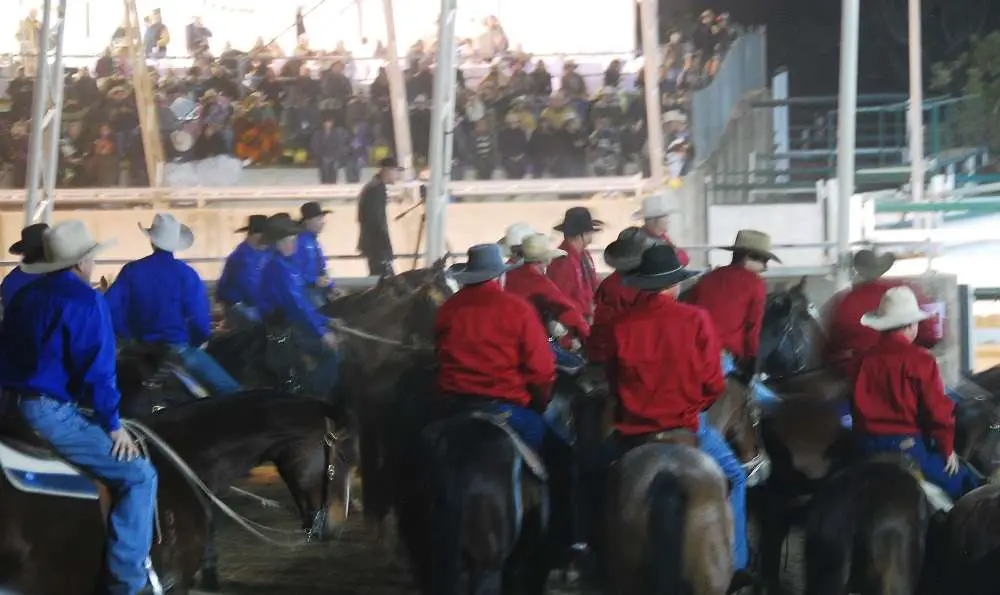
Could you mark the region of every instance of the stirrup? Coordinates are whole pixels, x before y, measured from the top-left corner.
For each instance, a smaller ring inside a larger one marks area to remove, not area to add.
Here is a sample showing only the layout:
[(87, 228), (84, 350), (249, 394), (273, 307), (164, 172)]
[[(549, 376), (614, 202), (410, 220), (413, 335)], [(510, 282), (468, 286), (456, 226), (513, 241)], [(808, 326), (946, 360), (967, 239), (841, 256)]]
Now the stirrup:
[(146, 570), (148, 582), (151, 590), (151, 595), (164, 595), (165, 593), (163, 586), (154, 568), (150, 557), (147, 556), (144, 562), (144, 566)]
[(768, 457), (761, 451), (751, 460), (742, 465), (746, 473), (747, 478), (746, 483), (747, 487), (753, 487), (761, 484), (769, 478), (771, 471), (771, 463)]

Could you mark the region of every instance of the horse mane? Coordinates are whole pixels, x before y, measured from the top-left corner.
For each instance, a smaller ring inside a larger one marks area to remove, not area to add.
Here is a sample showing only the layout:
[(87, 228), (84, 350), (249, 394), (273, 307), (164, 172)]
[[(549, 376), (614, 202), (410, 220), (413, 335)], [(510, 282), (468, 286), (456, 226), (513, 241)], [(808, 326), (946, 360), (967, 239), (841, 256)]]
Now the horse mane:
[(981, 372), (976, 373), (968, 378), (970, 382), (988, 392), (994, 396), (1000, 398), (1000, 365), (996, 365)]

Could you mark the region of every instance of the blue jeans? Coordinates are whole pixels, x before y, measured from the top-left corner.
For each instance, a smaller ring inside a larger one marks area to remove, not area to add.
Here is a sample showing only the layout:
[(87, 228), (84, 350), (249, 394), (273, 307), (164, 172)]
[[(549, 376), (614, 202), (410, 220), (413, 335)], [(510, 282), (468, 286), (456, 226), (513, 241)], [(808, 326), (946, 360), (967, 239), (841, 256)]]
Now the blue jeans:
[(550, 339), (549, 346), (555, 357), (556, 365), (560, 367), (575, 369), (583, 366), (586, 362), (580, 356), (565, 349), (555, 341)]
[[(779, 403), (780, 399), (771, 389), (754, 377), (750, 384), (751, 394), (755, 402), (761, 405), (765, 410)], [(722, 361), (721, 363), (724, 376), (728, 376), (737, 371), (736, 361), (730, 353), (723, 351), (721, 355)]]
[(311, 394), (324, 396), (329, 394), (337, 385), (339, 381), (339, 371), (343, 360), (339, 350), (326, 348), (322, 343), (321, 338), (317, 336), (313, 330), (302, 327), (293, 327), (293, 335), (295, 343), (299, 346), (316, 361), (316, 368), (303, 374), (303, 388)]
[(243, 390), (240, 384), (227, 372), (205, 351), (196, 347), (180, 344), (170, 345), (171, 350), (180, 360), (182, 368), (207, 389), (212, 396), (223, 396), (233, 394)]
[(506, 415), (508, 424), (528, 446), (537, 452), (540, 448), (544, 437), (547, 431), (547, 424), (543, 416), (526, 407), (521, 407), (513, 403), (501, 403), (493, 402), (484, 408), (492, 414)]
[[(955, 500), (981, 485), (979, 478), (963, 463), (959, 466), (959, 471), (952, 477), (945, 472), (946, 458), (935, 450), (929, 450), (921, 436), (894, 435), (882, 436), (867, 435), (860, 437), (861, 446), (865, 454), (890, 453), (902, 453), (914, 460), (919, 466), (925, 480), (939, 487)], [(904, 442), (911, 443), (904, 446)]]
[(707, 455), (716, 461), (721, 468), (731, 484), (730, 499), (734, 523), (733, 561), (735, 570), (741, 570), (747, 567), (749, 555), (747, 536), (746, 505), (746, 473), (741, 463), (728, 445), (723, 437), (707, 420), (704, 413), (700, 417), (700, 425), (697, 433), (700, 449)]
[(134, 595), (147, 584), (147, 572), (144, 564), (149, 554), (152, 542), (154, 513), (157, 487), (157, 472), (149, 461), (139, 458), (129, 461), (119, 461), (111, 455), (113, 445), (108, 433), (80, 413), (75, 405), (44, 397), (34, 399), (22, 399), (19, 405), (20, 412), (26, 423), (42, 437), (66, 460), (99, 478), (115, 493), (114, 504), (110, 514), (109, 545), (106, 555), (107, 570), (113, 582), (108, 592), (114, 595)]

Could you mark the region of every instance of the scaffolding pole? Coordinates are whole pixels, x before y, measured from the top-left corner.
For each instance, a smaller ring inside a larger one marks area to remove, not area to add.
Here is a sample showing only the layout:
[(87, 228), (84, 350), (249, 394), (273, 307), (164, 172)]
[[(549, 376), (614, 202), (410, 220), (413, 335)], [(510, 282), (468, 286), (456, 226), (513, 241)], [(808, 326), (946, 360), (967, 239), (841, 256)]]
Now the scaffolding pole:
[(145, 159), (148, 180), (151, 187), (162, 187), (165, 159), (162, 137), (157, 116), (157, 109), (149, 73), (145, 58), (145, 50), (141, 35), (142, 31), (135, 0), (124, 0), (126, 28), (126, 38), (132, 69), (132, 83)]
[(456, 91), (456, 57), (455, 29), (457, 14), (457, 0), (441, 0), (436, 64), (434, 76), (434, 90), (429, 157), (430, 179), (425, 206), (427, 231), (427, 246), (426, 261), (430, 263), (448, 254), (445, 230), (446, 211), (449, 200), (447, 184), (450, 177)]
[(851, 204), (855, 189), (856, 112), (857, 108), (858, 64), (860, 20), (860, 0), (842, 0), (842, 19), (838, 119), (837, 176), (838, 185), (836, 234), (838, 255), (837, 280), (838, 290), (850, 286), (851, 276), (850, 240)]
[[(61, 131), (61, 121), (65, 80), (62, 67), (64, 30), (65, 24), (66, 0), (57, 0), (56, 11), (53, 15), (53, 0), (44, 0), (42, 30), (38, 40), (37, 59), (37, 71), (34, 87), (27, 170), (27, 193), (25, 203), (25, 226), (40, 222), (50, 222), (58, 171)], [(49, 58), (50, 52), (54, 55), (50, 64)]]
[(666, 179), (666, 172), (664, 152), (664, 142), (659, 85), (661, 60), (658, 33), (658, 0), (640, 0), (640, 14), (641, 32), (644, 61), (645, 97), (648, 143), (647, 142), (653, 188), (661, 189)]
[(389, 86), (396, 155), (399, 164), (405, 171), (405, 177), (408, 181), (414, 178), (414, 168), (412, 142), (406, 89), (397, 46), (393, 0), (383, 0), (383, 9), (385, 21), (387, 38), (386, 49), (388, 55), (386, 65)]
[[(911, 190), (913, 202), (918, 203), (924, 201), (925, 177), (922, 70), (922, 61), (921, 0), (909, 0), (908, 7), (909, 15), (909, 76), (910, 96), (908, 109), (911, 174)], [(930, 216), (918, 215), (915, 220), (917, 227), (928, 227)]]

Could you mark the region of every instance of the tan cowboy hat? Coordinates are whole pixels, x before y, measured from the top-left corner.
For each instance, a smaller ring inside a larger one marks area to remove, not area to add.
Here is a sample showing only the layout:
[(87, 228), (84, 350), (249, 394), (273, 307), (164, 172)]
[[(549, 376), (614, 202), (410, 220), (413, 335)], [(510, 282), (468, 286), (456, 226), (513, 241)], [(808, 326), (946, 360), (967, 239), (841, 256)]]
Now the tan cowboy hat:
[(767, 234), (760, 231), (748, 229), (739, 230), (733, 245), (721, 249), (731, 251), (743, 251), (758, 256), (762, 256), (769, 260), (781, 263), (781, 260), (771, 251), (772, 243), (771, 237)]
[(497, 241), (504, 253), (508, 258), (511, 256), (511, 249), (522, 245), (524, 238), (539, 233), (526, 223), (521, 222), (517, 222), (508, 226), (503, 238)]
[(655, 219), (671, 215), (678, 210), (676, 203), (669, 195), (659, 193), (648, 196), (642, 200), (642, 208), (634, 213), (632, 218), (636, 220)]
[(149, 238), (151, 243), (157, 248), (171, 253), (181, 251), (191, 247), (194, 241), (194, 236), (192, 230), (178, 221), (174, 216), (168, 213), (157, 213), (150, 228), (145, 228), (138, 222), (139, 227)]
[(885, 331), (902, 328), (929, 319), (933, 315), (922, 310), (912, 289), (905, 286), (899, 286), (887, 290), (883, 296), (877, 310), (863, 315), (860, 321), (863, 326), (879, 331)]
[(177, 130), (170, 133), (170, 139), (173, 146), (177, 152), (182, 153), (189, 151), (194, 146), (195, 142), (194, 137), (187, 130)]
[(69, 220), (55, 225), (44, 231), (42, 242), (45, 256), (43, 260), (28, 263), (22, 261), (20, 267), (25, 273), (34, 274), (45, 274), (69, 268), (82, 260), (92, 257), (115, 243), (114, 241), (98, 242), (93, 239), (83, 222), (79, 220)]
[(547, 236), (543, 234), (532, 234), (523, 238), (521, 245), (521, 252), (524, 263), (550, 263), (553, 259), (566, 256), (567, 252), (561, 249), (551, 249), (549, 246), (549, 240)]
[(853, 265), (858, 277), (865, 281), (869, 281), (877, 279), (881, 277), (892, 268), (896, 259), (895, 254), (888, 252), (878, 255), (871, 249), (864, 249), (857, 252), (853, 258)]

